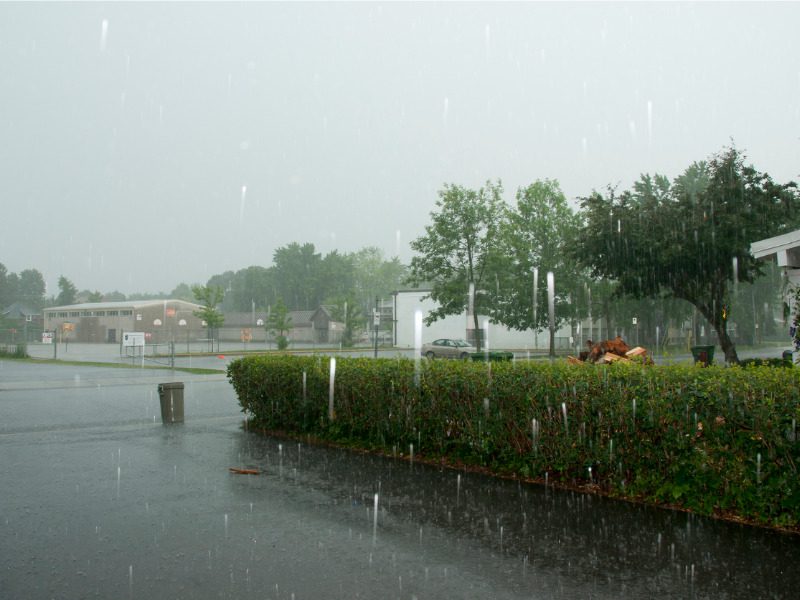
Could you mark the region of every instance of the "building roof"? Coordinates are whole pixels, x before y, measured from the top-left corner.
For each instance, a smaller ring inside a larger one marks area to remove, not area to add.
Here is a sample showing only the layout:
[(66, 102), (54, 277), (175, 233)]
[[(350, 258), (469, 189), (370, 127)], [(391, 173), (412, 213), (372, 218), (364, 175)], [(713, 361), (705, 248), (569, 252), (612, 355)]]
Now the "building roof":
[(312, 327), (311, 319), (315, 311), (305, 310), (300, 310), (298, 311), (289, 311), (288, 316), (291, 321), (292, 328), (305, 327)]
[(41, 312), (35, 309), (31, 309), (30, 307), (26, 306), (19, 302), (15, 302), (2, 311), (2, 315), (5, 317), (14, 318), (23, 318), (29, 316), (40, 316)]
[(776, 255), (779, 267), (800, 267), (800, 230), (796, 230), (785, 234), (757, 241), (752, 243), (750, 248), (751, 252), (755, 258), (765, 258), (772, 255)]
[(129, 308), (136, 309), (154, 306), (161, 306), (167, 304), (179, 304), (188, 305), (194, 309), (204, 308), (201, 305), (178, 299), (162, 299), (160, 300), (137, 300), (106, 302), (84, 303), (52, 307), (49, 307), (43, 310), (50, 312), (54, 311), (77, 310), (109, 310)]

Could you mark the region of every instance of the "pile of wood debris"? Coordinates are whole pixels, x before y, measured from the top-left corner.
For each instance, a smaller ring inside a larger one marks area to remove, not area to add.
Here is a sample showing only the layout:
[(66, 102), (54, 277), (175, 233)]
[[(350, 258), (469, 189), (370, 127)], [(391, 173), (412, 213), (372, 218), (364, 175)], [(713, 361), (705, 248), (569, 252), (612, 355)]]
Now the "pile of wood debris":
[(651, 364), (653, 360), (649, 357), (646, 349), (638, 346), (631, 349), (619, 335), (614, 339), (595, 343), (591, 340), (587, 340), (586, 344), (588, 349), (580, 353), (579, 357), (569, 356), (567, 358), (568, 362), (572, 364), (594, 363), (597, 364), (608, 364), (616, 362), (631, 362), (632, 359), (637, 359), (642, 361), (646, 364)]

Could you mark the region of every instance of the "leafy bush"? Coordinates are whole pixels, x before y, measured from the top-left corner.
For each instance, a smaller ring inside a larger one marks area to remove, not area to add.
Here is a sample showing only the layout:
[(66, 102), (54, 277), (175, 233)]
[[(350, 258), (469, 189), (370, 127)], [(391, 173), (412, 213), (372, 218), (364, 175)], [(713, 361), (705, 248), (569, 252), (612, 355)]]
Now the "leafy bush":
[(790, 357), (787, 361), (787, 359), (779, 358), (748, 358), (740, 361), (739, 365), (743, 367), (761, 366), (776, 367), (794, 367)]
[(279, 335), (276, 339), (277, 347), (277, 349), (282, 351), (283, 350), (287, 349), (289, 345), (289, 341), (287, 337), (283, 335)]
[(0, 358), (29, 358), (27, 351), (27, 345), (23, 343), (17, 344), (7, 344), (3, 346), (0, 346)]
[(764, 523), (793, 526), (800, 524), (800, 479), (797, 472), (800, 455), (796, 426), (800, 411), (800, 377), (797, 369), (674, 366), (662, 367), (616, 364), (602, 367), (524, 362), (416, 361), (404, 359), (339, 358), (336, 364), (333, 420), (328, 414), (330, 359), (321, 357), (263, 356), (242, 358), (230, 364), (228, 374), (243, 408), (255, 425), (270, 430), (311, 434), (326, 439), (395, 453), (410, 451), (412, 443), (415, 455), (488, 467), (497, 472), (575, 484), (593, 484), (612, 495), (680, 506), (704, 514), (732, 514)]

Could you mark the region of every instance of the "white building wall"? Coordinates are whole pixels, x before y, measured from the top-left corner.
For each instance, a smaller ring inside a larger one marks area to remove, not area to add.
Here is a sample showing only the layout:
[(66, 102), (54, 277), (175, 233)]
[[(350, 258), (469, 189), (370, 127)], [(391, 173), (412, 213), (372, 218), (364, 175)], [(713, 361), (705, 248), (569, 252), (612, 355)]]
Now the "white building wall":
[[(430, 292), (426, 291), (402, 291), (395, 294), (396, 348), (413, 348), (415, 343), (414, 319), (415, 311), (420, 310), (423, 320), (437, 305), (432, 299), (422, 299)], [(479, 316), (479, 324), (488, 330), (487, 340), (489, 350), (513, 349), (518, 350), (549, 350), (549, 335), (547, 331), (539, 332), (537, 337), (532, 330), (522, 331), (511, 330), (501, 325), (488, 323), (488, 318)], [(422, 344), (441, 338), (467, 339), (467, 327), (472, 328), (472, 319), (468, 321), (466, 311), (459, 315), (450, 315), (427, 326), (423, 322), (422, 329)], [(556, 348), (567, 348), (569, 344), (570, 330), (568, 325), (556, 331)]]

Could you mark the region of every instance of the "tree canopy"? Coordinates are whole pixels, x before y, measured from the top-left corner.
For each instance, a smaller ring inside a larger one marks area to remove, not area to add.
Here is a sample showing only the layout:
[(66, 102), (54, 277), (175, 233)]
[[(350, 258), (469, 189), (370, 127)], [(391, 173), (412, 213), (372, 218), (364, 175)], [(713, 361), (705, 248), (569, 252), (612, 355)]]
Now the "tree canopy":
[(798, 216), (798, 195), (795, 183), (777, 184), (767, 175), (744, 163), (744, 155), (734, 148), (727, 148), (706, 161), (693, 164), (670, 184), (667, 177), (643, 175), (634, 185), (632, 190), (618, 194), (611, 188), (604, 194), (595, 192), (581, 201), (586, 220), (576, 247), (576, 257), (591, 269), (594, 275), (616, 280), (622, 292), (638, 298), (656, 296), (663, 293), (688, 301), (706, 318), (716, 332), (728, 362), (739, 362), (735, 347), (727, 331), (728, 304), (733, 281), (751, 282), (762, 273), (761, 266), (749, 252), (750, 244), (754, 241), (783, 233), (791, 228)]
[(59, 293), (55, 300), (56, 306), (62, 306), (74, 304), (76, 300), (77, 292), (77, 288), (69, 279), (62, 275), (60, 276), (58, 281)]
[[(436, 203), (437, 210), (430, 213), (432, 223), (426, 227), (426, 234), (411, 242), (411, 248), (419, 254), (412, 258), (408, 281), (414, 285), (431, 284), (430, 298), (439, 305), (424, 318), (427, 325), (448, 315), (461, 314), (474, 301), (472, 315), (477, 347), (481, 350), (481, 341), (478, 314), (492, 316), (493, 307), (485, 287), (490, 279), (494, 282), (491, 265), (498, 255), (497, 241), (502, 221), (505, 217), (505, 206), (502, 200), (502, 184), (487, 181), (484, 187), (474, 190), (453, 184), (445, 184)], [(473, 289), (473, 298), (468, 297)]]
[(209, 339), (213, 339), (214, 332), (224, 323), (224, 317), (217, 307), (223, 301), (224, 293), (221, 287), (217, 286), (198, 286), (196, 285), (192, 287), (192, 291), (196, 299), (202, 306), (202, 308), (193, 312), (194, 316), (205, 321)]
[[(556, 327), (565, 320), (574, 318), (578, 292), (583, 290), (584, 280), (576, 263), (569, 258), (568, 248), (579, 228), (580, 218), (569, 205), (556, 180), (538, 180), (528, 186), (517, 190), (515, 207), (509, 210), (507, 220), (503, 221), (499, 242), (500, 248), (496, 272), (500, 282), (495, 291), (495, 319), (511, 328), (521, 330), (532, 329), (540, 331), (548, 326), (548, 310), (546, 280), (546, 272), (553, 272), (555, 281), (555, 315)], [(537, 282), (534, 296), (534, 278)]]

